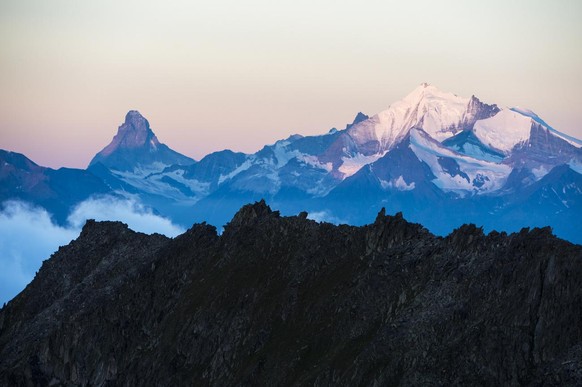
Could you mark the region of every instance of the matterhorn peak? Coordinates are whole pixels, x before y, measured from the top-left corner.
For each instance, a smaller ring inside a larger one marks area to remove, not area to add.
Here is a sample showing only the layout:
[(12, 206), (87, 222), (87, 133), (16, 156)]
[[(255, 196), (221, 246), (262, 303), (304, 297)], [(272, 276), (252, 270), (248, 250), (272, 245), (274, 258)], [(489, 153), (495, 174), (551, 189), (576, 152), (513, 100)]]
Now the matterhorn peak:
[(132, 132), (141, 134), (135, 143), (126, 143), (127, 146), (142, 146), (148, 139), (152, 139), (159, 144), (157, 139), (150, 127), (149, 121), (137, 110), (131, 110), (126, 114), (124, 123), (120, 126), (118, 130), (118, 134), (125, 133), (125, 137), (126, 135)]
[(130, 110), (125, 117), (125, 122), (118, 128), (118, 132), (111, 142), (101, 153), (108, 155), (120, 148), (130, 149), (144, 147), (143, 146), (156, 148), (160, 144), (157, 138), (151, 129), (148, 120), (143, 117), (137, 110)]
[(168, 166), (174, 164), (181, 164), (185, 165), (193, 163), (193, 160), (170, 149), (160, 142), (150, 127), (148, 120), (138, 110), (131, 110), (126, 114), (124, 123), (119, 127), (117, 133), (109, 144), (93, 158), (90, 165), (99, 162), (110, 168), (117, 170), (133, 170), (137, 167), (143, 167), (155, 164)]
[(145, 117), (143, 117), (139, 111), (135, 110), (130, 110), (126, 115), (124, 125), (130, 125), (137, 129), (144, 129), (149, 130), (149, 123)]

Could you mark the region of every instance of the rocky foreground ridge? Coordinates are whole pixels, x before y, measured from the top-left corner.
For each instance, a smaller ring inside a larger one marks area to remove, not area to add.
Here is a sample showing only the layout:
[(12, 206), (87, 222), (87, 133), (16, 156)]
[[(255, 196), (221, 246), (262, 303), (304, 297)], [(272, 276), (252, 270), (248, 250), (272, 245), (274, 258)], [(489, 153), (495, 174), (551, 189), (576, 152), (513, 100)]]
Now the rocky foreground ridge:
[(0, 385), (182, 386), (186, 385), (581, 385), (582, 373), (582, 247), (553, 237), (549, 228), (528, 230), (509, 235), (494, 232), (487, 235), (473, 225), (463, 226), (444, 238), (436, 237), (421, 226), (381, 212), (373, 224), (361, 227), (320, 223), (307, 219), (305, 212), (293, 217), (282, 217), (262, 201), (242, 208), (219, 236), (213, 226), (198, 224), (176, 239), (135, 233), (119, 222), (87, 222), (79, 238), (59, 250), (45, 262), (30, 286), (0, 310)]

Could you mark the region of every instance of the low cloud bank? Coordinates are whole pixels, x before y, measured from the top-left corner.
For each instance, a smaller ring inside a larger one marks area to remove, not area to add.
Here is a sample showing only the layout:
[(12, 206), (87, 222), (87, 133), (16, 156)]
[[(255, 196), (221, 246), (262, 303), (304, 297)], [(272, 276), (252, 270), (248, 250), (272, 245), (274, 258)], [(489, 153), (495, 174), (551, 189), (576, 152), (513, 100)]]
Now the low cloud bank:
[(104, 220), (115, 220), (124, 222), (133, 230), (150, 234), (159, 233), (171, 237), (181, 234), (184, 230), (167, 219), (155, 214), (136, 199), (120, 199), (106, 196), (87, 200), (77, 205), (68, 217), (68, 223), (65, 227), (55, 224), (46, 210), (20, 201), (6, 201), (0, 207), (0, 306), (14, 297), (31, 281), (44, 260), (48, 259), (59, 247), (67, 244), (78, 236), (82, 227), (87, 219)]
[(68, 243), (79, 235), (79, 230), (61, 227), (53, 223), (47, 211), (22, 202), (12, 202), (4, 202), (3, 209), (0, 213), (0, 305), (12, 298), (26, 286), (32, 279), (36, 271), (40, 268), (42, 261), (46, 259), (60, 246)]
[(98, 221), (111, 220), (116, 220), (124, 222), (133, 230), (149, 234), (158, 233), (171, 237), (176, 236), (186, 231), (180, 227), (175, 225), (168, 219), (153, 213), (151, 209), (147, 208), (136, 199), (127, 199), (121, 200), (108, 196), (93, 199), (89, 199), (77, 205), (71, 214), (68, 218), (68, 222), (72, 228), (80, 230), (85, 223), (87, 219), (94, 219)]

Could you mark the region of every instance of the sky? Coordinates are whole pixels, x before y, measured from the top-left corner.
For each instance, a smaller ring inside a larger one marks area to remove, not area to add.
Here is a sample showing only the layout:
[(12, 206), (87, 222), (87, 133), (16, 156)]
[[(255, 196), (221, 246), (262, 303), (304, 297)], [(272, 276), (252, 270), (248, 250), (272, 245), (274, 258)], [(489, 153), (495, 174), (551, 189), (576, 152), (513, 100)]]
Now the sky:
[(23, 153), (39, 164), (52, 167), (86, 167), (93, 155), (109, 143), (128, 110), (137, 109), (148, 119), (159, 140), (181, 153), (198, 159), (211, 152), (228, 148), (249, 153), (292, 134), (325, 134), (331, 127), (343, 128), (360, 111), (370, 115), (378, 113), (413, 90), (420, 83), (429, 82), (443, 90), (467, 97), (475, 95), (485, 102), (530, 108), (558, 130), (582, 139), (582, 22), (582, 0), (503, 0), (476, 1), (458, 0), (360, 1), (344, 0), (270, 0), (156, 1), (0, 0), (0, 148)]

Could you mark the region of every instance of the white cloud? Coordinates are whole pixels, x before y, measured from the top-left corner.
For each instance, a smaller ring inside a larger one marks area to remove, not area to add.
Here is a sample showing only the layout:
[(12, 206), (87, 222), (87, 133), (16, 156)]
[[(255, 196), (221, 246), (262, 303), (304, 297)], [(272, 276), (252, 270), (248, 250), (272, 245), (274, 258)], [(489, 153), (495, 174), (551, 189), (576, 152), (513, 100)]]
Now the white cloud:
[(309, 212), (307, 218), (313, 220), (317, 222), (326, 222), (334, 224), (344, 224), (348, 223), (346, 221), (336, 217), (332, 215), (326, 211), (319, 211), (315, 212)]
[(9, 201), (3, 204), (3, 209), (0, 213), (0, 303), (6, 302), (17, 294), (30, 282), (44, 260), (61, 245), (65, 245), (78, 236), (80, 230), (57, 226), (52, 221), (48, 212), (41, 208), (34, 207), (22, 202)]
[(22, 290), (33, 278), (44, 260), (48, 259), (60, 246), (65, 245), (78, 236), (82, 227), (87, 219), (104, 220), (116, 220), (124, 222), (133, 230), (151, 234), (157, 232), (171, 237), (181, 234), (184, 230), (167, 219), (157, 215), (134, 199), (118, 199), (108, 196), (86, 200), (76, 206), (68, 218), (68, 225), (65, 227), (55, 224), (46, 210), (18, 201), (7, 201), (2, 204), (0, 212), (0, 305), (11, 299)]
[(109, 196), (89, 199), (77, 205), (69, 216), (68, 221), (71, 227), (79, 229), (84, 225), (87, 219), (94, 219), (98, 221), (109, 220), (121, 221), (127, 224), (132, 230), (147, 233), (147, 234), (158, 233), (171, 237), (177, 236), (185, 231), (182, 228), (173, 224), (170, 220), (161, 216), (154, 214), (151, 209), (147, 208), (137, 200), (132, 198), (120, 200)]

